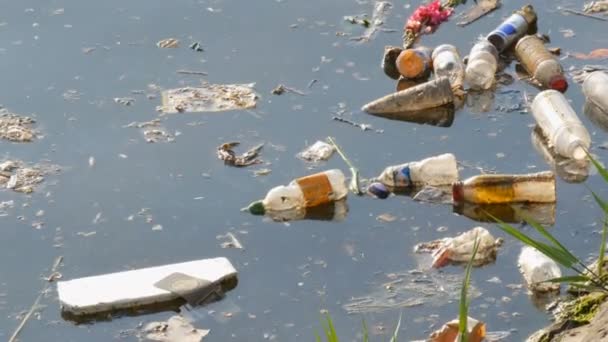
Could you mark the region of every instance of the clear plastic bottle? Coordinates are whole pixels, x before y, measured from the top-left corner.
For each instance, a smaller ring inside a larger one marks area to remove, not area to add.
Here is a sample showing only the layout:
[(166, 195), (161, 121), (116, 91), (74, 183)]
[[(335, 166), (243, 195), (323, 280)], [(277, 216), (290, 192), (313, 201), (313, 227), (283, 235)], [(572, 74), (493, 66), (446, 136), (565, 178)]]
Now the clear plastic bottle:
[(459, 177), (456, 160), (454, 155), (448, 153), (424, 159), (424, 160), (406, 163), (385, 168), (381, 174), (377, 177), (377, 181), (389, 187), (398, 188), (429, 185), (434, 186), (447, 185), (457, 181)]
[(503, 52), (504, 50), (508, 48), (527, 33), (531, 25), (535, 23), (537, 18), (533, 8), (531, 5), (527, 5), (514, 13), (487, 36), (487, 40), (495, 46), (499, 53)]
[(550, 147), (547, 139), (538, 125), (536, 125), (531, 134), (531, 140), (534, 148), (543, 158), (546, 162), (563, 181), (570, 183), (580, 183), (586, 180), (589, 174), (590, 161), (586, 159), (578, 160), (564, 157), (556, 153), (554, 149)]
[(262, 215), (268, 211), (277, 211), (291, 210), (297, 208), (309, 208), (325, 204), (345, 198), (348, 192), (345, 182), (345, 175), (338, 169), (334, 169), (300, 178), (294, 180), (286, 186), (278, 186), (270, 190), (262, 201), (257, 201), (251, 204), (247, 209), (253, 214), (258, 215)]
[(601, 71), (596, 71), (589, 74), (585, 79), (583, 83), (583, 92), (588, 100), (597, 106), (603, 112), (608, 116), (608, 73)]
[(396, 68), (402, 76), (409, 79), (426, 78), (430, 75), (432, 66), (431, 56), (432, 50), (427, 47), (417, 47), (404, 50), (399, 54), (396, 60)]
[(554, 172), (548, 171), (536, 173), (516, 175), (498, 174), (487, 174), (475, 176), (461, 182), (456, 182), (453, 184), (452, 191), (454, 203), (466, 202), (483, 204), (502, 203), (518, 203), (522, 202), (531, 203), (552, 203), (556, 202), (555, 179)]
[(532, 35), (528, 35), (519, 40), (515, 47), (515, 55), (529, 74), (543, 85), (543, 87), (565, 92), (568, 88), (568, 84), (564, 76), (562, 67), (558, 60), (546, 49), (542, 40), (536, 36)]
[(473, 90), (487, 90), (493, 85), (497, 68), (498, 54), (496, 47), (486, 40), (481, 40), (474, 45), (470, 53), (465, 73), (465, 77), (468, 84)]
[(567, 158), (572, 158), (580, 161), (586, 157), (586, 151), (590, 146), (590, 135), (563, 94), (555, 90), (545, 90), (538, 94), (534, 99), (531, 106), (533, 116), (542, 130), (544, 135), (557, 153)]
[(528, 287), (531, 291), (542, 292), (558, 291), (560, 287), (559, 283), (544, 282), (551, 279), (562, 277), (561, 271), (557, 264), (551, 259), (534, 248), (529, 246), (523, 247), (518, 259), (518, 264), (521, 272)]
[(462, 88), (464, 80), (464, 65), (459, 54), (457, 49), (452, 45), (444, 44), (435, 48), (432, 54), (432, 65), (436, 76), (439, 77), (443, 76), (448, 77), (453, 89), (454, 88)]

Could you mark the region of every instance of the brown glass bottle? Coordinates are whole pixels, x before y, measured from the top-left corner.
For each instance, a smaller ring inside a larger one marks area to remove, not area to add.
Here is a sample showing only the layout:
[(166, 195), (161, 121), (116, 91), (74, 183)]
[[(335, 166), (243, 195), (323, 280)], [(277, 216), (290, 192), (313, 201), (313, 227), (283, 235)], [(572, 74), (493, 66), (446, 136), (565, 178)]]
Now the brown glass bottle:
[(555, 175), (550, 171), (536, 173), (517, 175), (508, 175), (504, 174), (492, 175), (481, 175), (472, 177), (462, 182), (453, 183), (453, 199), (455, 203), (465, 202), (486, 204), (495, 203), (519, 203), (523, 202), (534, 203), (552, 203), (556, 201), (555, 186)]

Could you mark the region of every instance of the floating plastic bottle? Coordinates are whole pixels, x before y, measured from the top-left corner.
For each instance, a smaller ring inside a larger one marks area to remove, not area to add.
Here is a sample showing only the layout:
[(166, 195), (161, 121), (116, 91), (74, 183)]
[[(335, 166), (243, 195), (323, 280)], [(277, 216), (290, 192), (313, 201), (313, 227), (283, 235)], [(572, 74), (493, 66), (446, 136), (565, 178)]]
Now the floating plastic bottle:
[(540, 83), (544, 87), (564, 92), (568, 89), (568, 84), (564, 76), (562, 67), (558, 60), (546, 49), (542, 40), (534, 35), (528, 35), (519, 40), (515, 47), (515, 55), (529, 74)]
[(286, 186), (278, 186), (270, 190), (263, 200), (252, 203), (247, 209), (253, 214), (258, 215), (262, 215), (269, 211), (275, 212), (300, 208), (309, 208), (340, 200), (347, 196), (348, 190), (345, 184), (345, 177), (341, 170), (334, 169), (296, 179)]
[(455, 203), (465, 202), (485, 204), (500, 203), (516, 203), (520, 202), (539, 203), (552, 203), (556, 201), (555, 184), (555, 175), (550, 171), (536, 173), (516, 175), (498, 174), (490, 174), (474, 176), (462, 182), (457, 182), (453, 184), (453, 199)]
[(531, 5), (527, 5), (514, 13), (487, 36), (487, 40), (495, 46), (499, 53), (508, 48), (527, 33), (532, 25), (534, 25), (537, 19), (536, 13)]
[(569, 183), (580, 183), (588, 179), (590, 163), (588, 159), (578, 160), (564, 157), (555, 152), (555, 150), (551, 147), (539, 126), (538, 125), (532, 130), (531, 137), (532, 144), (534, 148), (553, 169), (560, 178)]
[(557, 153), (565, 157), (580, 160), (586, 158), (586, 151), (590, 146), (590, 135), (563, 94), (555, 90), (546, 90), (536, 95), (531, 106), (533, 116), (542, 130), (544, 135)]
[(455, 109), (453, 104), (448, 104), (441, 106), (422, 110), (398, 112), (393, 113), (373, 114), (373, 115), (391, 120), (430, 125), (440, 127), (450, 127), (453, 123), (455, 115)]
[(411, 79), (424, 78), (428, 77), (430, 75), (432, 67), (431, 56), (432, 50), (426, 47), (419, 47), (403, 50), (396, 59), (396, 67), (398, 71), (403, 77)]
[(603, 130), (603, 131), (608, 133), (608, 113), (603, 111), (594, 103), (588, 100), (587, 99), (583, 107), (583, 111), (590, 121), (596, 126)]
[(552, 260), (534, 248), (529, 246), (523, 247), (518, 259), (518, 264), (521, 272), (528, 287), (531, 291), (542, 292), (559, 291), (560, 285), (559, 283), (544, 282), (551, 279), (562, 277), (561, 271), (557, 264)]
[(454, 97), (448, 77), (441, 77), (401, 91), (384, 96), (369, 103), (362, 107), (362, 110), (368, 113), (373, 114), (398, 113), (398, 112), (422, 110), (441, 106), (450, 103), (454, 102)]
[(495, 77), (498, 61), (498, 52), (495, 46), (486, 40), (481, 40), (474, 45), (469, 55), (467, 66), (465, 70), (465, 76), (467, 84), (474, 90), (486, 90), (492, 87)]
[(454, 89), (463, 87), (464, 79), (464, 65), (459, 54), (457, 49), (452, 45), (444, 44), (435, 48), (432, 54), (432, 66), (435, 74), (438, 78), (444, 76), (449, 78), (450, 83)]
[(596, 71), (589, 74), (585, 79), (583, 83), (583, 92), (586, 96), (587, 100), (593, 103), (607, 115), (608, 115), (608, 73), (601, 71)]
[(400, 188), (406, 187), (430, 185), (433, 186), (446, 185), (457, 181), (459, 176), (455, 156), (449, 153), (428, 158), (418, 161), (387, 167), (376, 180), (389, 187)]

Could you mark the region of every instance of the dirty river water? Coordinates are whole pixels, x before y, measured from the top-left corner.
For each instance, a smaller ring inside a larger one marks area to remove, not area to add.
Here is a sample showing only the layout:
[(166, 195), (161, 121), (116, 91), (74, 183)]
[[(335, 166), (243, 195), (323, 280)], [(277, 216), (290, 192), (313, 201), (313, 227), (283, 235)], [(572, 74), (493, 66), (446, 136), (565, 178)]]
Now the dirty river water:
[[(380, 32), (368, 43), (356, 43), (349, 39), (363, 33), (364, 27), (345, 22), (343, 16), (372, 12), (373, 2), (348, 0), (324, 1), (267, 0), (263, 1), (204, 0), (192, 1), (4, 1), (0, 18), (1, 104), (10, 111), (35, 118), (40, 136), (31, 144), (2, 141), (3, 157), (34, 163), (45, 161), (61, 167), (61, 173), (51, 175), (30, 195), (5, 190), (0, 193), (0, 201), (15, 201), (0, 219), (0, 341), (8, 339), (43, 288), (54, 258), (64, 256), (60, 271), (64, 279), (219, 256), (228, 257), (239, 271), (239, 285), (221, 301), (185, 312), (196, 327), (210, 329), (209, 341), (310, 341), (320, 329), (320, 311), (328, 310), (343, 340), (360, 339), (362, 318), (368, 324), (373, 340), (385, 340), (402, 312), (400, 340), (423, 339), (435, 328), (457, 316), (457, 294), (431, 298), (420, 305), (370, 308), (359, 314), (346, 311), (353, 299), (387, 294), (386, 283), (417, 276), (418, 260), (413, 253), (415, 243), (451, 236), (481, 224), (498, 237), (505, 237), (493, 224), (476, 222), (453, 212), (452, 206), (416, 202), (405, 195), (382, 200), (348, 195), (349, 214), (340, 222), (309, 220), (279, 223), (238, 211), (273, 186), (312, 172), (309, 165), (294, 156), (308, 144), (332, 135), (366, 177), (375, 176), (386, 166), (451, 151), (462, 162), (461, 179), (480, 173), (474, 166), (506, 173), (527, 173), (550, 169), (529, 141), (534, 119), (527, 113), (503, 110), (521, 105), (523, 93), (534, 94), (536, 89), (520, 81), (499, 88), (492, 103), (480, 104), (470, 97), (449, 128), (389, 120), (364, 114), (358, 109), (367, 102), (394, 90), (395, 82), (385, 76), (379, 66), (384, 45), (399, 45), (402, 25), (417, 3), (395, 1), (384, 26), (396, 32)], [(470, 305), (470, 315), (486, 322), (490, 331), (510, 331), (509, 341), (520, 341), (549, 322), (549, 316), (536, 306), (523, 289), (511, 284), (522, 284), (516, 261), (521, 245), (507, 237), (495, 263), (474, 270), (471, 283), (479, 292)], [(147, 143), (140, 129), (126, 125), (157, 119), (160, 96), (145, 97), (156, 87), (166, 89), (201, 83), (254, 83), (259, 97), (256, 109), (213, 113), (180, 113), (161, 117), (161, 123), (176, 141)], [(21, 341), (82, 341), (137, 340), (133, 332), (142, 323), (169, 319), (171, 311), (77, 325), (62, 319), (54, 283), (19, 336)], [(556, 224), (550, 230), (582, 259), (592, 257), (598, 246), (600, 213), (587, 187), (608, 196), (600, 177), (593, 172), (582, 185), (557, 180)], [(605, 23), (580, 16), (565, 16), (555, 8), (559, 5), (580, 9), (580, 2), (534, 1), (539, 17), (539, 31), (550, 34), (552, 46), (561, 47), (563, 52), (585, 52), (608, 45)], [(463, 29), (448, 21), (433, 35), (422, 37), (425, 45), (452, 43), (466, 56), (475, 37), (494, 28), (501, 19), (525, 3), (516, 0)], [(262, 158), (269, 164), (244, 168), (227, 167), (216, 157), (216, 146), (237, 139), (243, 149), (265, 142)], [(571, 81), (567, 96), (592, 135), (593, 153), (606, 161), (606, 133), (581, 113), (584, 101), (579, 85)], [(454, 266), (426, 272), (442, 286), (451, 278), (461, 281), (462, 267)], [(218, 234), (234, 233), (245, 249), (223, 249)], [(339, 112), (348, 119), (374, 126), (368, 132), (331, 118)], [(160, 49), (155, 43), (163, 38), (179, 38), (180, 48)], [(347, 168), (337, 155), (314, 169)], [(307, 94), (287, 92), (279, 96), (270, 93), (279, 83)], [(564, 68), (583, 65), (586, 61), (564, 58)], [(181, 69), (206, 72), (208, 76), (177, 74)], [(136, 99), (129, 106), (113, 101), (123, 96)], [(270, 168), (271, 174), (254, 177), (253, 169)], [(398, 300), (420, 297), (415, 291), (399, 294)], [(192, 42), (201, 42), (202, 52), (187, 48)], [(514, 64), (505, 71), (514, 76)], [(437, 292), (450, 290), (438, 285)]]

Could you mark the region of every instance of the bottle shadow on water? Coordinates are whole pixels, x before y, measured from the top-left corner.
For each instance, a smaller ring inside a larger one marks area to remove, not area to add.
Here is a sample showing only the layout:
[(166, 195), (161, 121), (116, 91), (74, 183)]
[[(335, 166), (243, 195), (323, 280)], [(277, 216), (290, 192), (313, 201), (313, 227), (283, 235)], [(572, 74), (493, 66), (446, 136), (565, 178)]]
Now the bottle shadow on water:
[(594, 103), (588, 100), (587, 99), (582, 110), (592, 123), (599, 128), (608, 133), (608, 113), (604, 112), (601, 108)]
[(555, 224), (555, 213), (556, 207), (555, 203), (519, 203), (497, 204), (476, 204), (464, 202), (462, 203), (455, 203), (453, 207), (453, 212), (471, 219), (478, 222), (495, 222), (495, 218), (507, 223), (511, 223), (516, 224), (525, 222), (524, 217), (529, 218), (541, 224), (551, 226)]
[(348, 211), (348, 206), (345, 198), (343, 200), (331, 202), (329, 203), (307, 208), (297, 208), (289, 210), (279, 211), (267, 211), (265, 216), (276, 222), (283, 222), (303, 220), (332, 221), (340, 222), (346, 218)]
[(386, 187), (389, 191), (397, 196), (405, 196), (410, 197), (415, 201), (433, 204), (452, 204), (451, 186), (412, 186), (408, 187)]
[(542, 156), (545, 161), (555, 172), (561, 179), (568, 183), (579, 183), (583, 182), (588, 178), (590, 165), (589, 160), (577, 160), (566, 158), (556, 153), (554, 149), (549, 144), (541, 129), (537, 124), (532, 131), (531, 136), (532, 145), (537, 152)]

